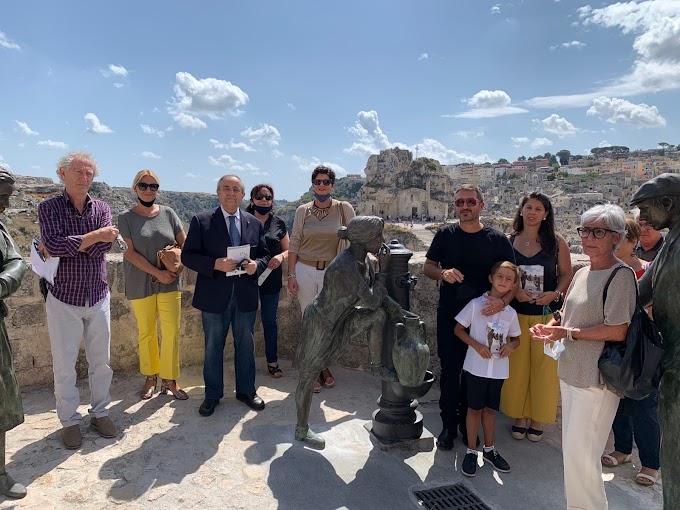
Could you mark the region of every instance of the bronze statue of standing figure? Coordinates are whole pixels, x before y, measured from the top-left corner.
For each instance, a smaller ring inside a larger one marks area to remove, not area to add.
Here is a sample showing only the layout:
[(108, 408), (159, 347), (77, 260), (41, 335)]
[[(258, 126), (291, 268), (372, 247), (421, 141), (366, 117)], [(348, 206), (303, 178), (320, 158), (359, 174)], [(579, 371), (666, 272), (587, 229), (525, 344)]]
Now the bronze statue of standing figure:
[(314, 382), (320, 370), (333, 364), (343, 352), (352, 339), (363, 334), (367, 336), (371, 363), (373, 373), (384, 380), (398, 382), (396, 370), (381, 365), (382, 339), (383, 327), (388, 316), (396, 322), (402, 322), (405, 313), (397, 303), (389, 297), (384, 285), (375, 279), (375, 272), (367, 253), (377, 254), (384, 242), (383, 233), (384, 220), (374, 216), (360, 216), (354, 218), (337, 232), (339, 237), (350, 241), (350, 247), (337, 256), (330, 265), (325, 275), (323, 289), (305, 310), (302, 323), (301, 339), (297, 349), (296, 362), (299, 372), (299, 380), (296, 393), (297, 424), (295, 430), (295, 439), (306, 442), (316, 448), (325, 448), (325, 440), (310, 429), (308, 423)]
[(631, 203), (640, 209), (640, 220), (650, 225), (656, 230), (668, 228), (669, 232), (661, 249), (651, 267), (639, 281), (641, 304), (645, 306), (653, 302), (653, 317), (663, 335), (665, 351), (663, 361), (664, 372), (661, 380), (659, 405), (662, 436), (661, 455), (661, 463), (664, 481), (663, 493), (665, 510), (680, 509), (680, 465), (677, 460), (680, 453), (680, 322), (678, 318), (680, 311), (677, 296), (680, 280), (680, 175), (665, 173), (645, 182), (632, 197)]
[[(27, 268), (4, 224), (0, 223), (0, 494), (13, 498), (22, 498), (27, 494), (24, 486), (15, 482), (5, 470), (5, 440), (6, 432), (12, 429), (24, 421), (23, 409), (20, 391), (14, 371), (12, 353), (4, 321), (8, 311), (4, 301), (20, 288), (21, 280)], [(15, 177), (5, 168), (0, 165), (0, 213), (9, 205), (9, 198), (14, 190)]]

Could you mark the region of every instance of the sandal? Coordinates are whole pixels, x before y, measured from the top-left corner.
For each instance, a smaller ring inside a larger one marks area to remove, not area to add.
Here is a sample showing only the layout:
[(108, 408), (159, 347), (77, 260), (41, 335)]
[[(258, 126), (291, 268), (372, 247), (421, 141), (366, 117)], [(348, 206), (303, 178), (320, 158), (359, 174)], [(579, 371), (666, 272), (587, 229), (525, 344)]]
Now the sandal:
[(619, 462), (613, 454), (616, 453), (621, 453), (619, 452), (612, 452), (611, 454), (601, 455), (601, 463), (605, 466), (612, 467), (616, 467), (628, 463), (632, 462), (632, 454), (628, 454), (623, 457)]
[(512, 425), (512, 437), (517, 440), (523, 440), (525, 437), (527, 431), (527, 427), (520, 427)]
[(140, 399), (145, 400), (151, 399), (155, 391), (157, 383), (157, 374), (152, 376), (146, 376), (146, 380), (140, 393)]
[(183, 389), (179, 388), (175, 380), (169, 380), (163, 379), (161, 387), (160, 394), (165, 395), (169, 392), (172, 393), (175, 399), (181, 400), (185, 400), (190, 399), (188, 395)]
[(314, 385), (313, 392), (316, 393), (320, 393), (322, 384), (320, 376), (314, 381)]
[(543, 430), (540, 430), (529, 427), (527, 430), (527, 437), (530, 441), (535, 442), (542, 440)]
[(640, 472), (636, 476), (635, 480), (639, 485), (646, 486), (653, 486), (657, 481), (659, 477), (658, 470), (656, 476), (645, 473)]
[(269, 364), (267, 366), (269, 374), (274, 378), (279, 378), (283, 376), (283, 373), (278, 364), (274, 366), (273, 366)]
[(335, 381), (329, 369), (327, 368), (321, 371), (320, 378), (324, 387), (329, 388), (329, 389), (333, 387), (335, 383)]

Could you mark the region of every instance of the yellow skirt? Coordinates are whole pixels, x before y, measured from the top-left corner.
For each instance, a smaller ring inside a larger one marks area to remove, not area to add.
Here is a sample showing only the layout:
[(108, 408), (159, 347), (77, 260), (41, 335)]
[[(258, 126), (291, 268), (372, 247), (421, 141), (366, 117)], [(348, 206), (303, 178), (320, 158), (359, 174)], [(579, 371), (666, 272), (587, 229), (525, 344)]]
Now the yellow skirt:
[(544, 354), (544, 343), (531, 338), (529, 330), (532, 326), (547, 321), (549, 317), (539, 316), (530, 316), (518, 314), (519, 323), (522, 331), (520, 339), (520, 346), (513, 351), (509, 358), (509, 378), (503, 383), (501, 398), (501, 408), (503, 413), (512, 418), (527, 418), (540, 423), (553, 423), (556, 419), (559, 390), (559, 381), (557, 375), (557, 361)]

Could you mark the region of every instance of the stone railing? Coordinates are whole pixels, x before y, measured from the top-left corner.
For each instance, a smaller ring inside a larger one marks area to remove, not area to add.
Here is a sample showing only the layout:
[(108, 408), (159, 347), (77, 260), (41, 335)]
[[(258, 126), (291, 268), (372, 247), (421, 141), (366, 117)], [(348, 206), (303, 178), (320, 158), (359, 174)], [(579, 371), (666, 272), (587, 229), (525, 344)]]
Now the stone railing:
[[(52, 360), (44, 302), (38, 288), (38, 277), (29, 269), (19, 290), (7, 302), (10, 310), (5, 322), (13, 349), (15, 369), (21, 386), (47, 385), (53, 383)], [(111, 365), (114, 371), (135, 371), (139, 369), (136, 321), (130, 303), (125, 297), (122, 255), (113, 253), (107, 258), (109, 284), (111, 291)], [(191, 301), (197, 274), (187, 270), (182, 274), (182, 313), (180, 339), (180, 359), (183, 366), (202, 365), (204, 354), (204, 341), (200, 312), (191, 306)], [(412, 275), (419, 278), (411, 297), (412, 311), (420, 316), (427, 326), (427, 339), (431, 352), (431, 368), (438, 376), (439, 366), (436, 351), (436, 311), (438, 300), (438, 284), (422, 275), (422, 267), (425, 260), (425, 252), (416, 252), (409, 262), (409, 269)], [(301, 327), (301, 315), (297, 299), (289, 294), (284, 286), (281, 292), (278, 315), (279, 333), (279, 357), (292, 360)], [(363, 335), (357, 338), (339, 361), (341, 366), (363, 369), (369, 367), (368, 349)], [(261, 323), (258, 316), (255, 329), (256, 353), (258, 357), (264, 356), (264, 346)], [(77, 363), (78, 377), (87, 376), (87, 363), (82, 348)], [(233, 343), (230, 333), (225, 352), (225, 359), (233, 359)]]

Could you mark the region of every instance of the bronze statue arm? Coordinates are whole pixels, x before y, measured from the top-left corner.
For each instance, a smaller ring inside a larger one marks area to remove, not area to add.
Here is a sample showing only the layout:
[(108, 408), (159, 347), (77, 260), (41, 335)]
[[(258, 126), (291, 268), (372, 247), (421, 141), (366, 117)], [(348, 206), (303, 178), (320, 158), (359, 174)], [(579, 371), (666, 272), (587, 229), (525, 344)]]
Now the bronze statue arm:
[(652, 304), (652, 288), (653, 264), (643, 275), (638, 281), (639, 294), (640, 298), (640, 303), (642, 307), (646, 307)]
[(22, 278), (27, 269), (27, 265), (17, 250), (12, 239), (2, 226), (1, 229), (2, 238), (0, 246), (2, 248), (2, 267), (0, 270), (0, 299), (6, 299), (16, 292), (20, 286)]

